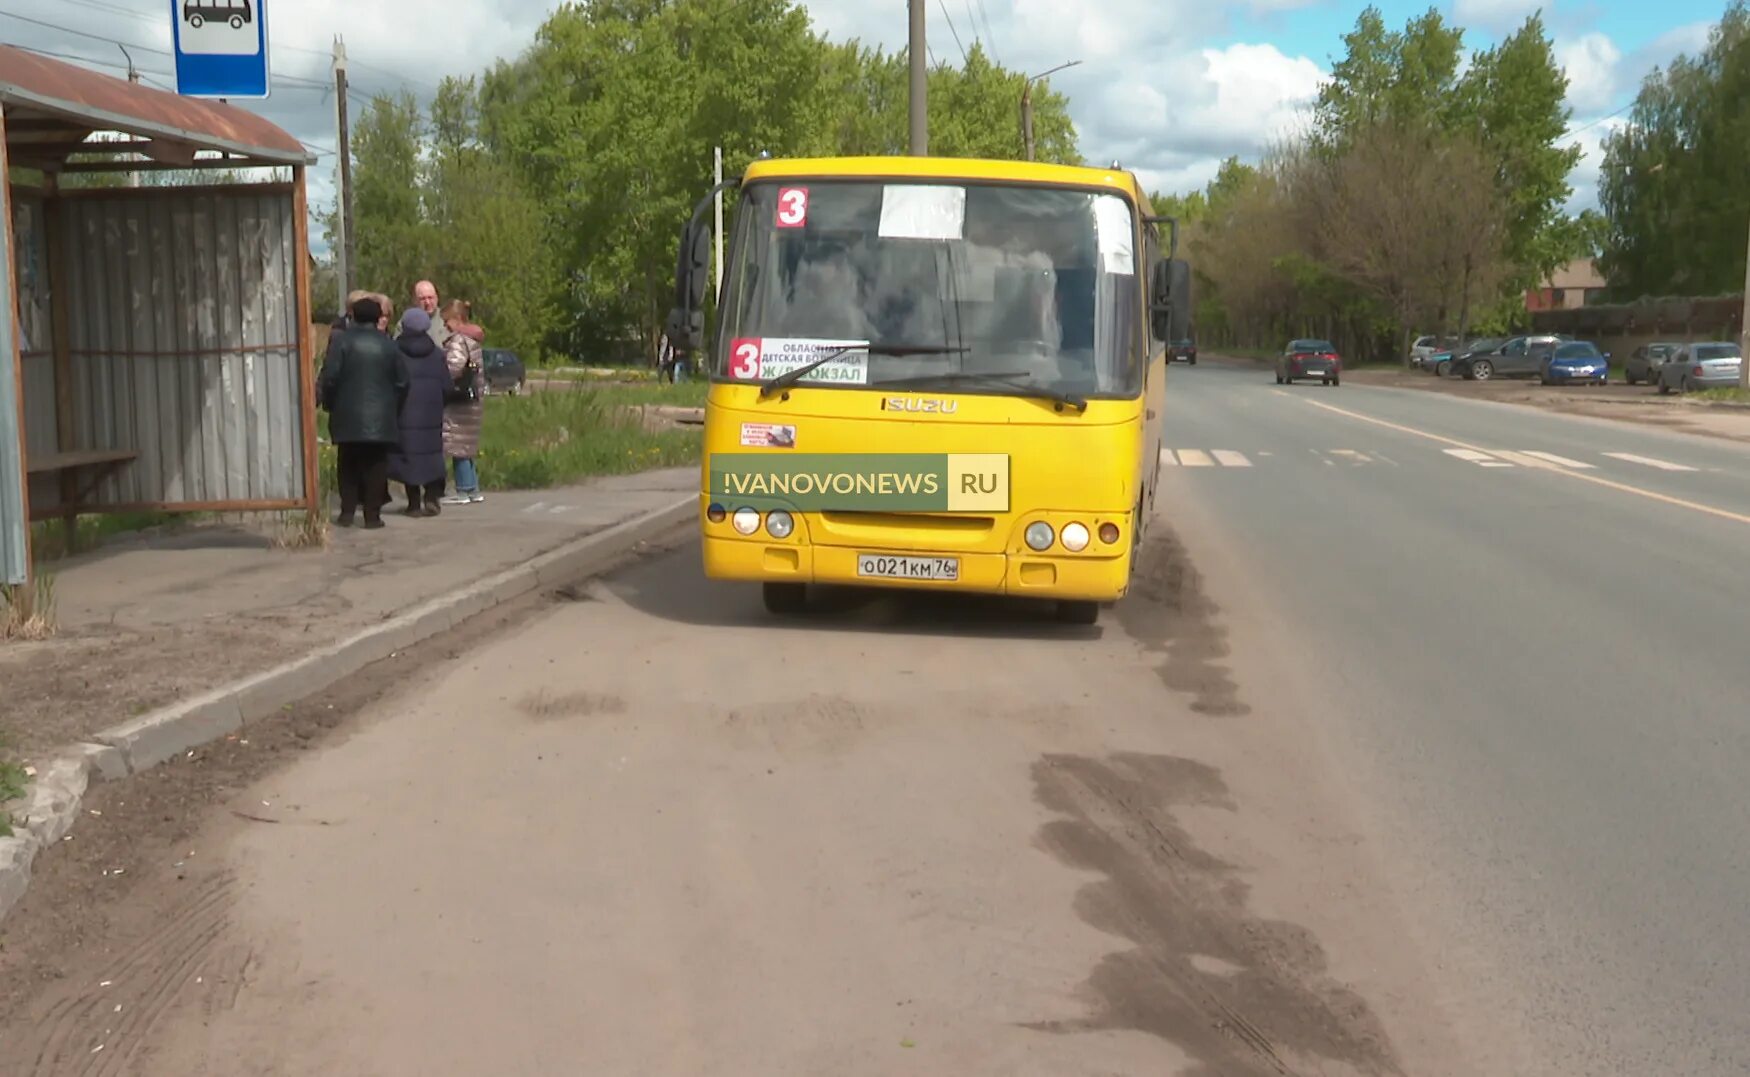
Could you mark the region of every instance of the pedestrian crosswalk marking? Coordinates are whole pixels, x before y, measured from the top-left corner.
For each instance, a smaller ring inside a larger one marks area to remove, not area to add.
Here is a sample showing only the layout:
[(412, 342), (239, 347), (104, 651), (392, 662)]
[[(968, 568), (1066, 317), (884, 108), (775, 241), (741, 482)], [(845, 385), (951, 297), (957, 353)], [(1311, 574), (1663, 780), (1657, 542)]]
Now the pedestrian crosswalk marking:
[(1213, 466), (1213, 462), (1210, 457), (1201, 450), (1193, 449), (1179, 449), (1178, 453), (1180, 465), (1188, 467), (1202, 467)]
[(1229, 467), (1251, 467), (1251, 461), (1242, 453), (1230, 450), (1212, 450), (1213, 457), (1222, 465)]
[(1696, 468), (1657, 459), (1626, 453), (1604, 453), (1603, 455), (1616, 459), (1668, 471), (1689, 472), (1696, 471)]
[(1588, 470), (1595, 469), (1593, 465), (1548, 452), (1529, 450), (1525, 450), (1524, 455), (1563, 467), (1578, 470)]
[(1474, 450), (1449, 448), (1442, 451), (1450, 456), (1488, 468), (1507, 468), (1515, 466), (1484, 452)]

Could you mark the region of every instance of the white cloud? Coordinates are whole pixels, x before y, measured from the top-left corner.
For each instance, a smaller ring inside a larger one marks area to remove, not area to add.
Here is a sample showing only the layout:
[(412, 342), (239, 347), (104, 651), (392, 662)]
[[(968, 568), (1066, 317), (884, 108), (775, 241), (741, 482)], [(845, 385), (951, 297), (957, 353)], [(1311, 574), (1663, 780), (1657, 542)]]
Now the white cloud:
[[(1005, 66), (1034, 74), (1076, 59), (1082, 64), (1052, 76), (1052, 87), (1068, 94), (1085, 157), (1103, 163), (1116, 158), (1165, 191), (1187, 190), (1207, 182), (1224, 156), (1255, 157), (1272, 138), (1286, 133), (1297, 119), (1296, 106), (1314, 95), (1325, 74), (1317, 63), (1260, 43), (1204, 47), (1231, 30), (1229, 9), (1266, 14), (1305, 6), (1318, 0), (1242, 0), (1230, 5), (1200, 0), (1108, 0), (1070, 5), (1059, 0), (947, 0), (929, 5), (928, 41), (936, 60), (960, 63), (955, 33), (968, 49), (976, 39)], [(281, 0), (271, 32), (275, 86), (269, 100), (238, 103), (275, 121), (320, 153), (336, 145), (329, 58), (336, 27), (346, 38), (354, 115), (373, 93), (409, 90), (424, 102), (444, 76), (473, 74), (528, 47), (554, 0), (506, 0), (490, 5), (473, 0), (426, 0), (413, 20), (392, 5), (359, 5), (348, 0), (301, 0), (295, 8)], [(907, 43), (903, 6), (857, 0), (805, 0), (815, 31), (897, 51)], [(112, 0), (137, 15), (109, 17), (85, 6), (61, 6), (44, 20), (168, 52), (171, 31), (160, 0)], [(22, 24), (1, 25), (10, 40), (114, 64), (123, 60), (112, 46)], [(313, 206), (332, 204), (335, 158), (327, 152), (309, 174)], [(155, 83), (174, 86), (169, 56), (134, 49), (134, 60)]]
[(1566, 73), (1569, 81), (1567, 100), (1577, 114), (1592, 111), (1607, 111), (1614, 107), (1619, 94), (1623, 55), (1610, 38), (1602, 33), (1592, 32), (1574, 40), (1560, 43), (1555, 47), (1555, 57)]
[(1521, 25), (1527, 17), (1540, 9), (1550, 6), (1543, 0), (1453, 0), (1453, 18), (1458, 25), (1470, 29), (1477, 29), (1495, 33), (1507, 32)]

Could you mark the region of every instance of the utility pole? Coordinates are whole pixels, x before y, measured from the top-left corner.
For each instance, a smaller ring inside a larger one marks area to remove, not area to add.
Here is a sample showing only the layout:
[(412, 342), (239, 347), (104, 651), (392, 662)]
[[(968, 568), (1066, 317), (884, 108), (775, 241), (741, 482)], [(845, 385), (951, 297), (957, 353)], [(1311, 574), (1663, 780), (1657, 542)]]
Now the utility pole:
[(723, 278), (723, 194), (721, 186), (723, 178), (723, 158), (721, 146), (715, 146), (714, 151), (714, 164), (713, 183), (717, 188), (714, 198), (715, 231), (713, 267), (715, 291), (720, 301)]
[(926, 39), (925, 32), (925, 0), (909, 0), (909, 38), (908, 51), (910, 80), (909, 95), (910, 123), (910, 148), (912, 155), (928, 156)]
[(1061, 65), (1046, 72), (1026, 78), (1021, 99), (1021, 118), (1025, 157), (1027, 161), (1035, 161), (1035, 141), (1034, 137), (1031, 92), (1034, 83), (1058, 71), (1079, 65), (1082, 61), (1076, 60)]
[(344, 318), (346, 311), (346, 297), (351, 290), (351, 274), (354, 270), (354, 257), (347, 88), (346, 56), (344, 43), (340, 35), (334, 37), (333, 58), (337, 111), (337, 148), (338, 164), (337, 219), (340, 242), (336, 251), (338, 274), (339, 305)]

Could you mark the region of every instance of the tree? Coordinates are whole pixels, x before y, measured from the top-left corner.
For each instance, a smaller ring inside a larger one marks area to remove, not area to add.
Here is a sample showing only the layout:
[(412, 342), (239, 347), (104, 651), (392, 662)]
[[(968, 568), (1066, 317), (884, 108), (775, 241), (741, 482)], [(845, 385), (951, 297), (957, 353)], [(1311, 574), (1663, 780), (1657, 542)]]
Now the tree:
[(1392, 315), (1406, 356), (1417, 322), (1467, 321), (1475, 296), (1502, 276), (1502, 247), (1508, 230), (1490, 156), (1473, 137), (1454, 135), (1389, 115), (1349, 132), (1348, 149), (1335, 157), (1304, 151), (1291, 160), (1288, 170), (1316, 259), (1377, 298)]
[(1678, 57), (1666, 70), (1652, 72), (1644, 81), (1625, 126), (1606, 138), (1599, 197), (1608, 225), (1608, 240), (1599, 262), (1615, 293), (1625, 298), (1647, 295), (1707, 295), (1732, 293), (1741, 289), (1745, 270), (1744, 222), (1750, 215), (1750, 189), (1741, 180), (1750, 170), (1750, 113), (1743, 105), (1750, 97), (1750, 11), (1743, 0), (1732, 0), (1699, 58)]
[(1454, 113), (1461, 127), (1475, 124), (1485, 147), (1498, 164), (1496, 181), (1509, 200), (1508, 252), (1516, 270), (1505, 283), (1514, 291), (1535, 285), (1579, 252), (1573, 245), (1578, 236), (1565, 226), (1563, 207), (1573, 191), (1567, 180), (1582, 153), (1578, 144), (1561, 145), (1571, 113), (1565, 105), (1568, 79), (1556, 59), (1540, 15), (1535, 14), (1500, 45), (1477, 56), (1459, 91), (1463, 106)]
[[(393, 299), (411, 294), (412, 285), (426, 273), (433, 235), (423, 216), (421, 197), (421, 113), (410, 93), (395, 97), (379, 96), (372, 100), (352, 129), (353, 242), (356, 264), (349, 268), (355, 287), (382, 292)], [(327, 217), (326, 234), (331, 247), (339, 244), (335, 217)]]

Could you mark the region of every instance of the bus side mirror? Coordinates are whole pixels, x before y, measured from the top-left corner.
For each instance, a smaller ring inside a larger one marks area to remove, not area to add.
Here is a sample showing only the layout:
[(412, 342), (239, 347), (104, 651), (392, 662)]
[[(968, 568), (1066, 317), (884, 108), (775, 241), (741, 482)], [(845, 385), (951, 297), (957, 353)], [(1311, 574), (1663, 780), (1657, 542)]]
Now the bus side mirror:
[(1184, 339), (1188, 336), (1190, 319), (1193, 307), (1190, 265), (1182, 259), (1164, 258), (1156, 261), (1151, 275), (1150, 290), (1150, 317), (1151, 331), (1156, 339), (1166, 341)]
[(683, 228), (676, 274), (675, 306), (671, 309), (666, 330), (672, 344), (678, 348), (691, 350), (700, 346), (704, 332), (703, 298), (709, 279), (710, 233), (697, 226), (696, 218)]

